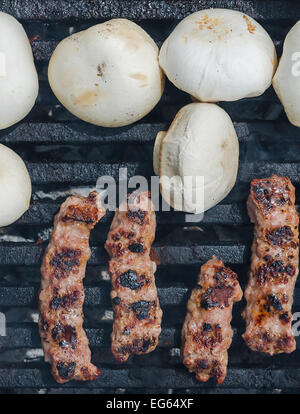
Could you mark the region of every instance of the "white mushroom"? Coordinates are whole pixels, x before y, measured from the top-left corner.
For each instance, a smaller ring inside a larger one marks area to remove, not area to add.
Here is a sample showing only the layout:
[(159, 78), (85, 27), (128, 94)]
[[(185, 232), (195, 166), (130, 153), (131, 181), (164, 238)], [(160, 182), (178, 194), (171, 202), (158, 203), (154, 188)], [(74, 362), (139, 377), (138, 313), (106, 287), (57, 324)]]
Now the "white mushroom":
[(0, 145), (0, 227), (7, 226), (14, 222), (23, 215), (25, 211), (29, 208), (31, 196), (31, 182), (29, 174), (23, 160), (13, 151), (9, 148), (1, 144)]
[[(232, 121), (226, 112), (217, 105), (208, 103), (192, 103), (182, 108), (177, 114), (168, 131), (164, 133), (160, 132), (155, 143), (153, 165), (155, 170), (160, 177), (161, 193), (166, 202), (176, 209), (199, 214), (216, 205), (230, 192), (235, 183), (238, 169), (239, 147), (237, 136)], [(201, 178), (197, 183), (196, 177)], [(190, 181), (186, 177), (193, 177)]]
[(158, 48), (152, 39), (141, 27), (126, 19), (115, 19), (96, 25), (84, 31), (75, 34), (63, 40), (56, 48), (49, 63), (48, 76), (51, 87), (56, 96), (67, 109), (81, 119), (96, 125), (108, 127), (116, 127), (130, 124), (140, 119), (150, 112), (160, 99), (164, 88), (164, 76), (158, 64)]
[(0, 100), (1, 104), (0, 117), (0, 129), (6, 128), (16, 123), (22, 119), (29, 113), (33, 106), (37, 97), (38, 91), (38, 79), (36, 70), (34, 64), (32, 52), (30, 44), (26, 34), (21, 24), (12, 16), (0, 11)]
[(288, 118), (291, 123), (297, 126), (300, 126), (300, 21), (298, 21), (288, 33), (285, 39), (283, 47), (283, 53), (273, 80), (273, 86), (279, 98), (283, 105)]
[(162, 45), (159, 58), (160, 65), (171, 82), (180, 89), (190, 94), (199, 100), (207, 102), (232, 101), (247, 97), (259, 96), (270, 86), (277, 63), (276, 51), (273, 42), (265, 30), (255, 20), (241, 12), (225, 9), (208, 9), (191, 14), (180, 22)]

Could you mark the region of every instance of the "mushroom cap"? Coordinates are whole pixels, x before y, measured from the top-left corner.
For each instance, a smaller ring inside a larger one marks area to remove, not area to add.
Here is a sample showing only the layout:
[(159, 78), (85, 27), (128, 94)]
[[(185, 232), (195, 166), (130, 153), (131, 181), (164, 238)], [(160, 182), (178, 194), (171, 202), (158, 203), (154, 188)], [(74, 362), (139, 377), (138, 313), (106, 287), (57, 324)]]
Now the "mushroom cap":
[(29, 174), (23, 160), (13, 151), (9, 148), (1, 144), (0, 145), (0, 227), (7, 226), (14, 222), (29, 208), (31, 195), (31, 182)]
[[(237, 136), (232, 122), (228, 114), (221, 108), (215, 104), (207, 103), (193, 103), (184, 107), (178, 112), (169, 129), (164, 135), (158, 134), (156, 144), (157, 148), (154, 152), (154, 164), (156, 171), (159, 164), (159, 171), (162, 197), (175, 209), (198, 214), (216, 205), (230, 192), (235, 183), (238, 169), (239, 147)], [(186, 177), (194, 177), (193, 181), (184, 181)], [(203, 181), (196, 182), (195, 177), (203, 177)], [(197, 203), (195, 203), (196, 195), (198, 195)]]
[(86, 30), (72, 35), (59, 43), (50, 60), (48, 71), (48, 76), (51, 88), (58, 99), (69, 111), (81, 119), (96, 125), (108, 127), (116, 127), (130, 124), (140, 119), (152, 110), (160, 99), (164, 88), (164, 76), (158, 64), (158, 47), (148, 34), (136, 24), (126, 19), (115, 19), (93, 26)]
[(241, 12), (225, 9), (208, 9), (191, 14), (180, 22), (163, 44), (160, 51), (159, 60), (160, 64), (168, 78), (176, 86), (201, 101), (209, 102), (226, 101), (233, 101), (243, 98), (261, 95), (270, 85), (277, 63), (277, 58), (274, 44), (266, 31), (255, 20)]
[(283, 106), (289, 120), (293, 124), (300, 127), (300, 21), (298, 21), (288, 33), (285, 39), (283, 47), (283, 53), (280, 59), (278, 67), (273, 79), (273, 86)]
[(6, 128), (16, 123), (22, 119), (29, 113), (33, 106), (37, 97), (38, 91), (38, 78), (34, 62), (30, 43), (26, 34), (21, 24), (12, 16), (6, 13), (0, 12), (0, 101), (2, 102), (0, 114), (0, 129)]

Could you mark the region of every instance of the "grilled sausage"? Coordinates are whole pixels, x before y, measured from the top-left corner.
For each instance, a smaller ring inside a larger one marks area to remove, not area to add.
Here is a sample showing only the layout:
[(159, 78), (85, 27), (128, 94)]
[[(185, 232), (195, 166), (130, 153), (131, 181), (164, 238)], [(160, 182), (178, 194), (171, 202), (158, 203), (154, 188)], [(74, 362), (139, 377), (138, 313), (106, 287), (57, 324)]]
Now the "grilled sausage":
[(261, 351), (271, 355), (284, 352), (289, 353), (295, 350), (296, 345), (291, 326), (292, 320), (291, 310), (293, 299), (293, 292), (298, 273), (298, 258), (299, 254), (298, 231), (299, 218), (295, 206), (295, 189), (288, 178), (274, 175), (270, 178), (253, 180), (247, 204), (249, 216), (254, 224), (254, 239), (252, 247), (252, 258), (248, 284), (244, 294), (248, 304), (243, 312), (243, 316), (246, 322), (246, 331), (243, 336), (246, 343), (253, 351)]
[(55, 216), (54, 228), (51, 239), (45, 253), (41, 268), (42, 278), (39, 299), (40, 316), (39, 321), (39, 329), (46, 362), (50, 362), (52, 366), (52, 374), (58, 383), (64, 383), (72, 379), (85, 381), (97, 378), (100, 374), (99, 370), (91, 363), (91, 354), (88, 344), (88, 340), (82, 326), (83, 322), (82, 306), (84, 301), (83, 280), (85, 276), (86, 264), (91, 254), (89, 243), (90, 231), (105, 213), (101, 205), (100, 197), (95, 190), (87, 198), (76, 196), (71, 196), (62, 204), (59, 213)]
[(161, 323), (162, 313), (157, 295), (154, 274), (157, 265), (150, 260), (150, 248), (155, 236), (156, 223), (155, 212), (148, 192), (139, 193), (135, 192), (125, 201), (120, 205), (115, 214), (106, 243), (106, 249), (110, 256), (109, 271), (112, 285), (111, 298), (114, 311), (114, 317), (113, 330), (111, 336), (111, 350), (118, 362), (125, 362), (131, 354), (147, 354), (156, 348), (161, 330)]
[(226, 376), (228, 356), (227, 351), (231, 344), (233, 333), (230, 323), (232, 318), (232, 310), (233, 302), (242, 300), (242, 291), (237, 279), (237, 275), (228, 268), (225, 267), (222, 261), (214, 257), (202, 266), (198, 279), (198, 284), (193, 290), (187, 305), (187, 313), (182, 330), (182, 356), (183, 362), (190, 372), (195, 372), (197, 381), (207, 382), (213, 376), (219, 384), (223, 382)]

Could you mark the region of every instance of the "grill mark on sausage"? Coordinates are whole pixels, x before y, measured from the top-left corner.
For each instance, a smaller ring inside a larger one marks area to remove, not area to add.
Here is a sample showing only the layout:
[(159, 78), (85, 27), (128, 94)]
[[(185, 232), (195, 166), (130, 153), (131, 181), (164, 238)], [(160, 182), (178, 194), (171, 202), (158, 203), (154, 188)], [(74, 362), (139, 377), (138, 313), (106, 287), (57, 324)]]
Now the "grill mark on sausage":
[(223, 339), (221, 326), (219, 324), (215, 324), (213, 327), (211, 324), (204, 323), (202, 329), (194, 335), (193, 340), (195, 343), (200, 344), (204, 347), (210, 349), (212, 349), (217, 346), (217, 344), (221, 343)]
[(140, 225), (143, 225), (145, 221), (146, 213), (147, 212), (137, 209), (138, 210), (130, 209), (129, 210), (127, 213), (127, 218), (128, 216), (129, 220), (134, 222)]
[(132, 290), (136, 290), (140, 288), (141, 286), (140, 282), (139, 284), (139, 279), (138, 274), (134, 271), (129, 269), (128, 271), (120, 275), (119, 280), (119, 284), (124, 287), (127, 287)]
[(133, 243), (129, 245), (128, 248), (131, 252), (137, 253), (141, 253), (144, 252), (144, 247), (142, 243)]
[(56, 310), (60, 308), (71, 308), (78, 301), (82, 294), (80, 291), (76, 290), (71, 293), (65, 295), (61, 297), (57, 296), (52, 299), (49, 305), (51, 309)]
[(53, 328), (52, 333), (52, 337), (54, 341), (59, 342), (59, 346), (62, 348), (70, 347), (75, 350), (77, 346), (77, 337), (76, 328), (73, 327), (69, 325), (63, 325), (59, 323)]
[(196, 363), (196, 367), (200, 370), (205, 370), (209, 368), (209, 363), (207, 359), (199, 359), (195, 361)]
[(291, 205), (290, 192), (290, 186), (286, 185), (283, 189), (282, 187), (280, 192), (277, 191), (276, 183), (271, 179), (260, 180), (256, 180), (252, 187), (252, 192), (253, 196), (258, 203), (262, 205), (263, 209), (268, 213), (276, 207), (280, 207), (284, 205)]
[(70, 379), (74, 376), (76, 365), (76, 363), (74, 362), (67, 363), (61, 362), (59, 362), (56, 367), (59, 375), (62, 379), (67, 380), (65, 379)]
[(286, 324), (290, 322), (291, 319), (288, 313), (289, 312), (286, 312), (282, 313), (279, 317), (282, 322), (282, 323)]
[(98, 210), (96, 206), (91, 205), (87, 204), (88, 205), (80, 206), (72, 205), (67, 208), (65, 213), (61, 219), (64, 222), (70, 221), (81, 222), (88, 224), (96, 224), (98, 221)]
[(275, 294), (269, 294), (267, 298), (267, 302), (266, 307), (267, 305), (267, 311), (270, 312), (271, 312), (272, 308), (275, 310), (282, 310), (282, 307), (281, 300), (274, 295)]
[(112, 300), (112, 304), (118, 306), (121, 302), (121, 301), (120, 297), (114, 297)]
[(215, 282), (213, 286), (208, 288), (202, 295), (201, 302), (201, 307), (205, 309), (209, 309), (217, 307), (222, 308), (229, 306), (229, 299), (233, 294), (234, 288), (228, 284), (228, 280), (235, 279), (233, 272), (227, 272), (225, 267), (220, 267), (216, 273), (213, 278)]
[(261, 286), (271, 281), (275, 283), (283, 283), (287, 284), (289, 281), (289, 279), (295, 275), (296, 270), (294, 266), (289, 263), (286, 267), (282, 260), (272, 260), (274, 261), (269, 260), (268, 264), (263, 264), (256, 269), (255, 275), (257, 283)]
[(81, 252), (79, 249), (63, 248), (60, 252), (56, 250), (54, 257), (51, 259), (50, 264), (53, 268), (54, 276), (58, 279), (69, 276), (70, 272), (78, 271), (78, 269), (74, 269), (80, 266), (80, 260)]
[(225, 286), (218, 285), (218, 286), (207, 289), (207, 291), (203, 293), (201, 301), (201, 304), (202, 308), (206, 309), (210, 309), (216, 307), (224, 308), (229, 306), (229, 298), (232, 296), (233, 292), (233, 288), (229, 286)]
[[(294, 234), (291, 228), (291, 226), (284, 226), (275, 228), (266, 231), (266, 237), (267, 239), (272, 245), (281, 247), (285, 245), (290, 243), (292, 238), (294, 237)], [(291, 243), (291, 247), (296, 248), (298, 244), (294, 243)]]
[(135, 302), (131, 304), (131, 307), (134, 312), (135, 312), (137, 319), (142, 320), (142, 319), (146, 319), (149, 317), (150, 307), (156, 307), (156, 303), (154, 300), (153, 302), (149, 301), (141, 300), (142, 301)]
[(284, 294), (280, 297), (273, 294), (269, 294), (265, 296), (262, 296), (262, 298), (257, 300), (257, 315), (255, 321), (256, 325), (263, 328), (265, 323), (267, 322), (270, 317), (274, 317), (279, 319), (280, 323), (284, 324), (289, 321), (289, 317), (288, 313), (284, 311), (284, 306), (287, 302), (287, 299)]
[[(148, 347), (153, 347), (157, 345), (159, 339), (155, 338), (148, 338), (146, 339), (137, 339), (133, 341), (134, 342), (127, 345), (125, 345), (121, 346), (118, 350), (119, 353), (126, 356), (128, 354), (137, 354), (144, 353), (150, 348)], [(129, 335), (131, 333), (129, 333), (125, 335)]]

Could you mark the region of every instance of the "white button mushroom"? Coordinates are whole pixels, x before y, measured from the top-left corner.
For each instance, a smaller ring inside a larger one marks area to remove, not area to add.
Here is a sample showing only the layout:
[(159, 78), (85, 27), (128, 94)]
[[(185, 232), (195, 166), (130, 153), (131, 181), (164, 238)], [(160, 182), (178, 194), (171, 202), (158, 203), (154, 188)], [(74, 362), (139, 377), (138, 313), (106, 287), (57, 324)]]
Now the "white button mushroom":
[(130, 124), (140, 119), (150, 112), (160, 99), (164, 88), (164, 76), (158, 64), (158, 48), (152, 39), (141, 27), (126, 19), (114, 19), (104, 23), (96, 25), (65, 39), (57, 46), (50, 60), (48, 74), (50, 85), (54, 93), (61, 103), (72, 113), (81, 119), (96, 125), (107, 127), (116, 127)]
[[(237, 136), (232, 122), (228, 114), (217, 105), (208, 103), (192, 103), (182, 108), (177, 114), (168, 131), (159, 133), (155, 143), (153, 164), (155, 172), (160, 176), (161, 193), (166, 202), (176, 209), (198, 214), (214, 206), (225, 198), (235, 184), (238, 169), (239, 147)], [(196, 177), (203, 177), (203, 181), (196, 181)], [(187, 177), (193, 177), (190, 181), (186, 180)]]
[(22, 119), (29, 113), (33, 106), (37, 97), (38, 91), (38, 76), (34, 64), (32, 52), (30, 44), (26, 34), (21, 24), (13, 17), (0, 11), (0, 104), (1, 108), (0, 113), (0, 129), (6, 128), (16, 123)]
[(273, 43), (266, 31), (252, 18), (240, 12), (226, 9), (208, 9), (191, 14), (180, 22), (162, 45), (159, 58), (160, 65), (171, 82), (180, 89), (190, 94), (199, 100), (207, 102), (232, 101), (247, 97), (259, 96), (270, 86), (277, 63), (276, 51)]
[(25, 211), (29, 208), (31, 196), (31, 182), (29, 174), (23, 160), (12, 150), (4, 145), (0, 144), (0, 227), (7, 226), (14, 222), (23, 215)]
[(300, 126), (300, 21), (298, 21), (288, 33), (284, 42), (283, 49), (283, 53), (273, 80), (273, 86), (279, 98), (283, 105), (288, 118), (291, 123), (297, 126)]

